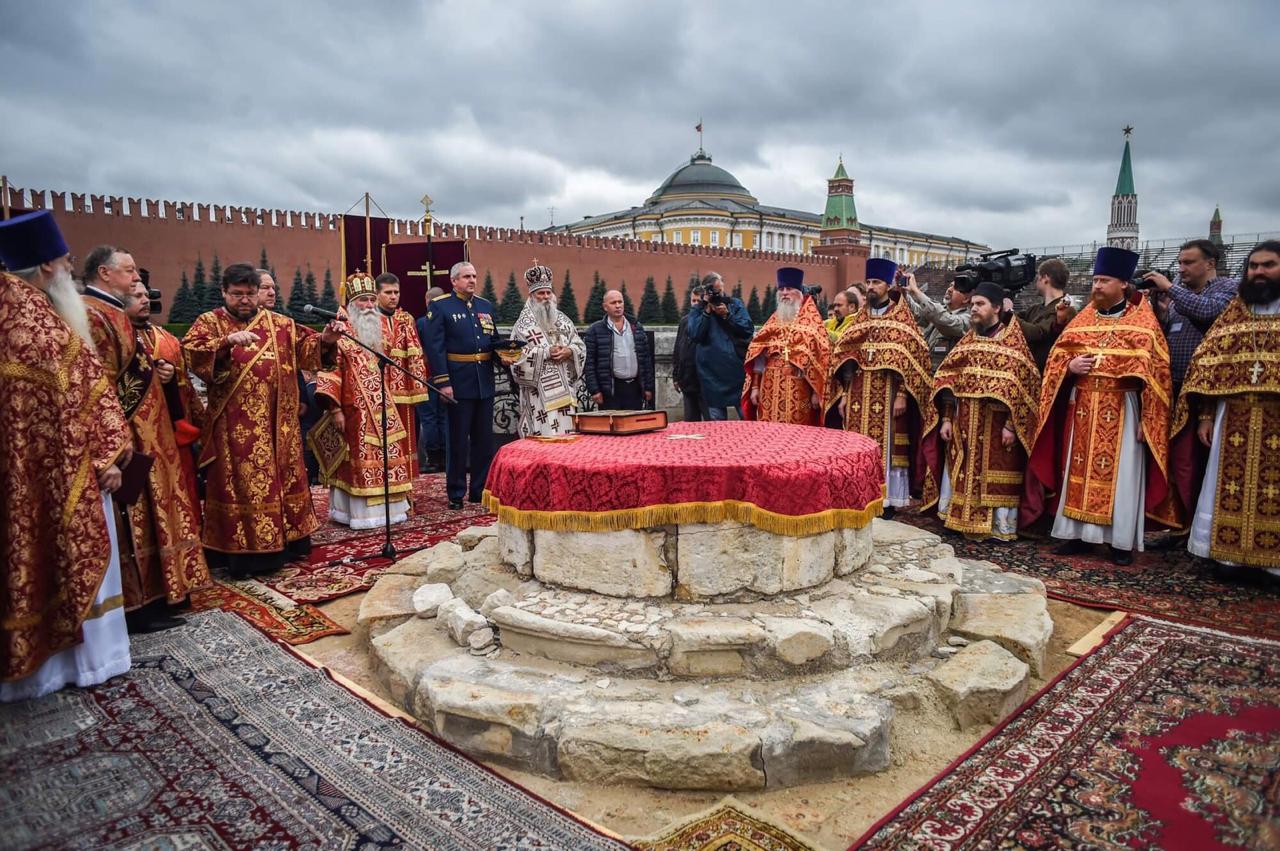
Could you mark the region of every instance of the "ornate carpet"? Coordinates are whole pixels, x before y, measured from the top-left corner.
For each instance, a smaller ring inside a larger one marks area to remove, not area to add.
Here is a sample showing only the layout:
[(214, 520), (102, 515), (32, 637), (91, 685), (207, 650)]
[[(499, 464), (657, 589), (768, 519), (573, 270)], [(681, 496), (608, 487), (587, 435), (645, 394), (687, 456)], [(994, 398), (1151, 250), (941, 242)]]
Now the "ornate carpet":
[[(1214, 574), (1210, 563), (1196, 558), (1185, 550), (1136, 553), (1133, 565), (1115, 566), (1103, 555), (1058, 556), (1051, 552), (1060, 540), (1020, 540), (1008, 544), (970, 541), (962, 537), (947, 535), (943, 540), (954, 547), (958, 557), (989, 560), (1008, 570), (1043, 580), (1050, 597), (1084, 606), (1127, 611), (1273, 639), (1280, 639), (1280, 587), (1221, 581)], [(913, 511), (900, 511), (895, 518), (940, 534), (944, 529), (936, 518), (918, 516)]]
[(302, 645), (326, 636), (346, 634), (350, 632), (312, 605), (296, 603), (254, 580), (239, 580), (215, 579), (213, 586), (191, 594), (191, 608), (194, 613), (216, 609), (236, 613), (267, 635), (291, 645)]
[(873, 828), (852, 847), (864, 849), (1110, 848), (1215, 849), (1280, 849), (1280, 643), (1143, 618), (1130, 618), (1114, 630), (1102, 646), (1076, 663), (948, 769)]
[(758, 814), (753, 814), (750, 808), (730, 796), (709, 810), (683, 820), (654, 837), (633, 841), (634, 847), (643, 851), (814, 851), (814, 847)]
[[(292, 564), (268, 576), (258, 577), (257, 581), (288, 600), (302, 604), (319, 603), (368, 589), (390, 562), (380, 558), (360, 562), (353, 559), (381, 552), (385, 540), (382, 529), (353, 531), (348, 527), (328, 521), (312, 538), (313, 550), (308, 564)], [(401, 556), (451, 538), (460, 531), (472, 525), (488, 525), (497, 519), (480, 505), (465, 503), (463, 509), (454, 512), (447, 508), (443, 474), (421, 475), (414, 482), (413, 510), (408, 520), (392, 527), (392, 544)], [(313, 502), (320, 518), (328, 517), (329, 489), (318, 487), (313, 489)]]
[(187, 628), (133, 638), (134, 667), (131, 673), (91, 689), (68, 689), (40, 700), (0, 706), (0, 844), (7, 849), (59, 848), (284, 849), (622, 849), (628, 846), (605, 836), (399, 720), (388, 717), (228, 613), (210, 612), (190, 618)]

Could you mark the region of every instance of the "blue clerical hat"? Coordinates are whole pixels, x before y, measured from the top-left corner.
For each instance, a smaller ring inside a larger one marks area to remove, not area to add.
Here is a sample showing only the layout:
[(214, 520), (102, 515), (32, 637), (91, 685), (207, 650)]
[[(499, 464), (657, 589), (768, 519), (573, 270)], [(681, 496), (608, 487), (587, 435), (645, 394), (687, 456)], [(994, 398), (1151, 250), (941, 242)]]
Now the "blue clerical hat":
[(0, 261), (9, 271), (25, 270), (64, 256), (70, 253), (51, 212), (47, 210), (39, 210), (0, 222)]
[(777, 270), (777, 289), (792, 289), (803, 290), (804, 273), (803, 269), (795, 267), (782, 267)]
[(866, 261), (866, 276), (867, 280), (877, 279), (889, 284), (893, 284), (896, 278), (897, 264), (890, 260), (883, 258), (871, 258)]
[(1093, 275), (1117, 278), (1127, 282), (1132, 278), (1139, 260), (1139, 254), (1122, 248), (1105, 246), (1098, 249), (1094, 268)]

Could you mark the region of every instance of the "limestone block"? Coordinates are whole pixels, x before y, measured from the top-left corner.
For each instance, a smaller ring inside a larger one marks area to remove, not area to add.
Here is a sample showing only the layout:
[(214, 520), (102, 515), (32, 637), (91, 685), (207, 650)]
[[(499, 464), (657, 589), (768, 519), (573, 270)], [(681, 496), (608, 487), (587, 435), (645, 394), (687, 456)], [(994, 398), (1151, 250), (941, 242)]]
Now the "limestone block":
[(451, 584), (467, 568), (463, 560), (463, 552), (460, 546), (452, 541), (440, 543), (423, 552), (427, 561), (426, 576), (429, 582)]
[(488, 595), (482, 603), (479, 610), (481, 614), (487, 618), (491, 615), (493, 611), (499, 607), (513, 605), (516, 601), (516, 597), (513, 592), (504, 588), (499, 588)]
[(372, 639), (370, 643), (370, 657), (375, 671), (394, 702), (412, 712), (413, 688), (422, 670), (442, 655), (456, 652), (456, 648), (450, 639), (439, 631), (432, 622), (412, 617), (404, 623)]
[(467, 642), (471, 650), (482, 650), (494, 644), (495, 640), (495, 631), (490, 627), (485, 627), (476, 630), (469, 635)]
[(834, 647), (834, 633), (831, 627), (821, 621), (810, 619), (761, 616), (757, 619), (762, 622), (768, 635), (768, 644), (778, 658), (790, 665), (799, 666), (820, 658)]
[(540, 733), (540, 715), (545, 696), (534, 691), (477, 682), (475, 677), (468, 680), (442, 676), (434, 678), (429, 671), (419, 689), (419, 705), (430, 711), (433, 728), (441, 737), (472, 754), (499, 759), (546, 773), (555, 772), (554, 742)]
[(879, 584), (910, 593), (922, 598), (934, 600), (934, 609), (938, 622), (939, 633), (947, 631), (951, 616), (954, 598), (960, 587), (954, 584), (938, 582), (933, 572), (913, 571), (909, 573), (923, 573), (927, 576), (931, 577), (931, 581), (923, 582), (900, 578), (896, 575), (881, 576), (877, 580)]
[(621, 597), (643, 597), (666, 596), (671, 593), (672, 577), (665, 555), (665, 532), (658, 530), (628, 530), (608, 532), (566, 532), (534, 530), (533, 574), (545, 583)]
[(487, 598), (496, 591), (501, 589), (513, 592), (518, 588), (522, 580), (511, 568), (501, 564), (487, 564), (470, 568), (460, 575), (451, 585), (454, 595), (464, 599), (474, 609), (479, 609)]
[(767, 635), (764, 630), (744, 618), (728, 617), (690, 617), (670, 620), (668, 630), (672, 643), (668, 669), (677, 676), (732, 676), (743, 672), (746, 666), (742, 651), (749, 652), (766, 641)]
[(422, 618), (430, 618), (435, 616), (440, 605), (453, 598), (453, 594), (448, 585), (441, 583), (431, 583), (420, 586), (413, 594), (412, 602), (418, 616)]
[(474, 549), (484, 538), (497, 536), (498, 532), (494, 525), (486, 526), (471, 526), (455, 534), (454, 541), (461, 546), (464, 552), (468, 552)]
[(468, 569), (493, 565), (498, 565), (502, 563), (502, 555), (500, 542), (496, 533), (478, 539), (469, 551), (464, 548), (463, 560)]
[(967, 593), (1002, 594), (1012, 594), (1033, 593), (1045, 595), (1046, 591), (1042, 581), (1033, 577), (1028, 577), (1006, 572), (992, 562), (980, 560), (962, 560), (965, 568), (964, 580), (962, 584), (962, 590)]
[(959, 585), (964, 581), (964, 562), (953, 556), (932, 559), (928, 564), (926, 569), (948, 583)]
[(905, 523), (875, 517), (872, 522), (872, 533), (876, 548), (892, 545), (918, 541), (925, 545), (938, 544), (941, 540), (938, 535)]
[(660, 788), (733, 790), (762, 789), (765, 784), (765, 774), (758, 766), (759, 738), (741, 726), (712, 722), (688, 728), (651, 729), (618, 723), (593, 723), (570, 723), (562, 730), (557, 755), (560, 768), (566, 778), (578, 782), (626, 783), (652, 785)]
[(362, 627), (369, 628), (375, 625), (387, 626), (391, 623), (402, 623), (417, 614), (414, 602), (414, 594), (422, 582), (420, 577), (395, 574), (397, 575), (383, 575), (365, 595), (361, 602), (356, 622)]
[(831, 532), (802, 537), (776, 535), (746, 524), (726, 523), (715, 524), (689, 524), (680, 527), (678, 535), (678, 596), (684, 599), (695, 599), (751, 591), (769, 595), (816, 586), (832, 578), (835, 561), (836, 534)]
[(864, 593), (845, 597), (832, 597), (814, 602), (811, 607), (821, 618), (832, 625), (852, 656), (868, 656), (880, 660), (900, 660), (926, 655), (933, 647), (938, 634), (936, 616), (932, 607), (913, 597), (893, 597)]
[(584, 624), (568, 623), (545, 617), (508, 606), (493, 609), (490, 615), (499, 628), (503, 645), (510, 650), (570, 663), (623, 670), (636, 670), (656, 666), (659, 661), (657, 651), (612, 631)]
[(988, 725), (995, 724), (1017, 708), (1026, 698), (1029, 680), (1029, 666), (992, 641), (983, 640), (960, 649), (953, 658), (927, 675), (952, 713), (961, 729), (978, 724)]
[(1000, 645), (1028, 664), (1033, 674), (1039, 677), (1042, 673), (1047, 645), (1053, 630), (1053, 623), (1048, 613), (1045, 597), (1035, 593), (1010, 594), (1004, 593), (960, 593), (955, 598), (950, 629), (963, 637), (977, 640), (988, 639)]
[(873, 529), (870, 524), (860, 529), (840, 529), (835, 532), (835, 555), (834, 572), (836, 576), (845, 576), (859, 570), (869, 562), (874, 546)]
[(499, 541), (501, 558), (503, 562), (513, 567), (519, 575), (526, 577), (532, 576), (533, 566), (533, 534), (531, 530), (526, 530), (507, 523), (497, 523), (496, 528)]
[(456, 643), (465, 646), (471, 633), (488, 626), (487, 620), (469, 607), (465, 600), (456, 597), (438, 606), (437, 614), (438, 618)]

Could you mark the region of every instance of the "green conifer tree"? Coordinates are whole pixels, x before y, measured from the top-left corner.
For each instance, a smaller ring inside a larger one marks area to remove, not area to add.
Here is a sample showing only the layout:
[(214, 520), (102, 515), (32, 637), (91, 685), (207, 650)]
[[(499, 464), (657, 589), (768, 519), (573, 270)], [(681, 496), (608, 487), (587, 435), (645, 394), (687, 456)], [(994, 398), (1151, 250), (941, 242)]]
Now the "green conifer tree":
[(275, 305), (273, 311), (279, 314), (288, 316), (288, 312), (286, 308), (286, 299), (283, 293), (283, 283), (277, 274), (274, 266), (269, 270), (272, 278), (276, 283), (277, 287), (277, 296)]
[[(309, 264), (304, 279), (304, 296), (303, 305), (307, 304), (318, 305), (319, 296), (316, 277)], [(311, 321), (315, 321), (313, 317), (308, 317)]]
[(775, 287), (770, 286), (766, 286), (765, 293), (762, 303), (761, 312), (763, 321), (767, 321), (773, 314), (776, 310), (777, 304)]
[(498, 304), (498, 299), (494, 285), (491, 271), (486, 270), (485, 278), (483, 288), (481, 293), (481, 297), (488, 301), (496, 307)]
[(638, 318), (641, 323), (655, 325), (663, 322), (663, 313), (661, 301), (657, 291), (654, 278), (650, 275), (646, 279), (641, 299)]
[(574, 291), (571, 283), (570, 270), (566, 268), (562, 289), (557, 301), (557, 307), (568, 319), (576, 325), (580, 324), (580, 315)]
[[(258, 268), (263, 269), (270, 270), (271, 268), (268, 257), (267, 251), (265, 245), (263, 245), (261, 250)], [(274, 280), (274, 272), (272, 276)]]
[(700, 284), (700, 280), (697, 274), (693, 273), (690, 277), (686, 290), (684, 299), (681, 305), (681, 315), (684, 316), (689, 312), (694, 289)]
[(297, 266), (287, 301), (287, 314), (296, 321), (302, 321), (306, 317), (302, 310), (306, 303), (306, 297), (303, 276), (301, 268)]
[(668, 274), (662, 299), (661, 306), (663, 323), (669, 325), (675, 325), (679, 323), (681, 315), (680, 307), (677, 301), (672, 278)]
[(732, 296), (737, 299), (741, 300), (743, 296), (743, 282), (739, 279), (732, 292)]
[(206, 299), (207, 282), (205, 268), (201, 257), (198, 255), (194, 270), (192, 284), (192, 309), (199, 309), (203, 312)]
[(761, 311), (762, 307), (757, 288), (753, 287), (747, 306), (748, 313), (753, 323), (758, 326), (763, 324), (764, 320), (761, 316)]
[(192, 289), (185, 268), (181, 274), (181, 283), (170, 306), (168, 322), (173, 324), (193, 322), (198, 314), (193, 312), (195, 307), (192, 303)]
[(604, 314), (602, 303), (606, 292), (606, 286), (597, 269), (593, 274), (593, 285), (588, 297), (583, 317), (584, 323), (591, 324), (603, 318)]
[(633, 304), (628, 293), (625, 278), (621, 283), (620, 291), (623, 297), (624, 307), (624, 315), (630, 317), (636, 316)]
[(515, 272), (513, 270), (509, 275), (497, 312), (499, 323), (506, 325), (514, 324), (519, 317), (523, 309), (523, 299), (516, 282)]
[(207, 310), (213, 310), (224, 305), (224, 301), (221, 290), (222, 278), (222, 268), (217, 254), (215, 253), (212, 259), (208, 286), (206, 288), (203, 308)]
[(331, 311), (336, 312), (339, 306), (337, 297), (332, 278), (332, 271), (327, 265), (323, 279), (323, 289), (318, 306)]

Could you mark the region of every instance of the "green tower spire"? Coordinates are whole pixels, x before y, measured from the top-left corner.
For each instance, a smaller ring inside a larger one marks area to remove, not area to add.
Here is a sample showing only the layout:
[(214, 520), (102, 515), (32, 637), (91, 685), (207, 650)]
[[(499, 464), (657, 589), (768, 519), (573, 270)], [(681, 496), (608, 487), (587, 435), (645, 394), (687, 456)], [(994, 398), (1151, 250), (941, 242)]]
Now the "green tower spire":
[(828, 196), (822, 222), (822, 229), (859, 229), (853, 190), (853, 182), (845, 170), (841, 156), (834, 176), (828, 181), (829, 187)]
[(1114, 194), (1118, 196), (1129, 195), (1136, 195), (1132, 170), (1130, 144), (1127, 133), (1116, 189)]

